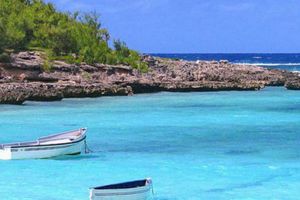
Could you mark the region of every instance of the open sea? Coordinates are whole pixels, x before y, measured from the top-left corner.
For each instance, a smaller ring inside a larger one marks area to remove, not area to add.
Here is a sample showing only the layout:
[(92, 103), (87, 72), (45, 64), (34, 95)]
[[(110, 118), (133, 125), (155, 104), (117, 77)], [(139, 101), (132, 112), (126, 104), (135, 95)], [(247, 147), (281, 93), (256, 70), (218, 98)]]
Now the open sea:
[(77, 156), (65, 156), (49, 159), (0, 161), (0, 200), (88, 200), (88, 187), (148, 177), (153, 177), (155, 200), (259, 200), (271, 199), (286, 200), (300, 199), (300, 91), (289, 91), (282, 87), (268, 87), (260, 91), (245, 91), (170, 93), (166, 92), (136, 95), (127, 97), (113, 97), (66, 99), (60, 102), (25, 102), (23, 106), (0, 105), (0, 143), (31, 140), (45, 135), (88, 126), (87, 144), (93, 153)]
[(269, 68), (282, 69), (292, 71), (300, 71), (300, 53), (287, 54), (281, 53), (271, 54), (273, 53), (252, 53), (238, 54), (234, 53), (222, 54), (200, 54), (196, 53), (194, 54), (151, 54), (151, 55), (163, 57), (168, 58), (181, 59), (193, 61), (200, 60), (227, 60), (233, 63), (243, 64), (256, 65), (265, 67)]

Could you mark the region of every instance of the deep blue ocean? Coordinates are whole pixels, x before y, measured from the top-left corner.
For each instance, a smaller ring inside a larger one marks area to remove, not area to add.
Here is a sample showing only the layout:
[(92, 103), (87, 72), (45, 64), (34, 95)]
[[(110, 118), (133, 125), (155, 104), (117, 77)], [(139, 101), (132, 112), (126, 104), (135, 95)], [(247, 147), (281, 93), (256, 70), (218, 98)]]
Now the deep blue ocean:
[[(189, 93), (170, 93), (166, 92), (136, 95), (127, 97), (112, 97), (68, 99), (58, 102), (25, 102), (23, 106), (0, 105), (0, 143), (31, 140), (45, 135), (88, 126), (88, 146), (93, 152), (89, 154), (76, 156), (66, 156), (50, 159), (0, 161), (0, 200), (88, 200), (88, 187), (148, 177), (153, 177), (155, 200), (261, 200), (270, 199), (289, 200), (300, 199), (300, 92), (287, 90), (282, 87), (268, 87), (260, 91), (193, 92)], [(285, 61), (290, 63), (295, 61)]]
[(192, 61), (201, 60), (227, 60), (233, 63), (245, 64), (256, 65), (265, 67), (270, 68), (281, 69), (293, 71), (300, 71), (300, 53), (288, 54), (277, 54), (265, 53), (261, 54), (257, 53), (253, 53), (251, 54), (151, 54), (151, 55), (169, 58), (174, 58), (188, 60)]

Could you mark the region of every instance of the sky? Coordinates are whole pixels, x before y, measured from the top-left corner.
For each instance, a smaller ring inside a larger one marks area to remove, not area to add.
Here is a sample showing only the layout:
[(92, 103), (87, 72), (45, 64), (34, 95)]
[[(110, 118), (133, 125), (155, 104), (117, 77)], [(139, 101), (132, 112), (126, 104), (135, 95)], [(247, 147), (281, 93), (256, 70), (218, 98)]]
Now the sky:
[(84, 12), (95, 11), (100, 14), (102, 26), (109, 30), (112, 38), (120, 39), (126, 42), (129, 47), (144, 53), (300, 53), (300, 0), (45, 0), (55, 4), (57, 9), (64, 11), (79, 11)]

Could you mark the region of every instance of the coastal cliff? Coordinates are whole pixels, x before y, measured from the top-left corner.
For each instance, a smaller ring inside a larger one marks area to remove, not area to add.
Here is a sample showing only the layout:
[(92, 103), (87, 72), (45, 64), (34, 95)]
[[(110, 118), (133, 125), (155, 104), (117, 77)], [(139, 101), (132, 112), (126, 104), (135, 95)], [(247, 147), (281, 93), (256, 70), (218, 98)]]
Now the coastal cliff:
[(143, 56), (142, 61), (148, 63), (149, 68), (148, 72), (143, 73), (136, 69), (123, 65), (113, 65), (101, 64), (89, 65), (84, 63), (78, 64), (71, 64), (61, 61), (55, 61), (51, 62), (50, 66), (45, 67), (46, 62), (40, 52), (22, 52), (11, 55), (10, 62), (4, 63), (0, 63), (0, 103), (15, 104), (22, 104), (25, 100), (46, 101), (60, 100), (64, 98), (77, 97), (92, 97), (122, 95), (130, 95), (140, 93), (144, 93), (164, 91), (179, 92), (202, 91), (246, 90), (258, 90), (266, 86), (285, 86), (289, 89), (300, 89), (300, 78), (297, 73), (281, 70), (273, 70), (255, 66), (239, 65), (230, 63), (227, 61), (199, 61), (195, 62), (180, 60), (174, 60), (148, 56)]

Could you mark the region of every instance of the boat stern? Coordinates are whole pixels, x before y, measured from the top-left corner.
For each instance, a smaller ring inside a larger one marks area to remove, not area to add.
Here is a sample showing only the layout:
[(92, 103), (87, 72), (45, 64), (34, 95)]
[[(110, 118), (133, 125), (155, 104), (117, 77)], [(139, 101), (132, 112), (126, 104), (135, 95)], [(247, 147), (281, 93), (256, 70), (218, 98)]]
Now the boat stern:
[(0, 149), (0, 159), (3, 160), (10, 160), (12, 155), (11, 153), (11, 149), (9, 148), (2, 148), (4, 149)]

